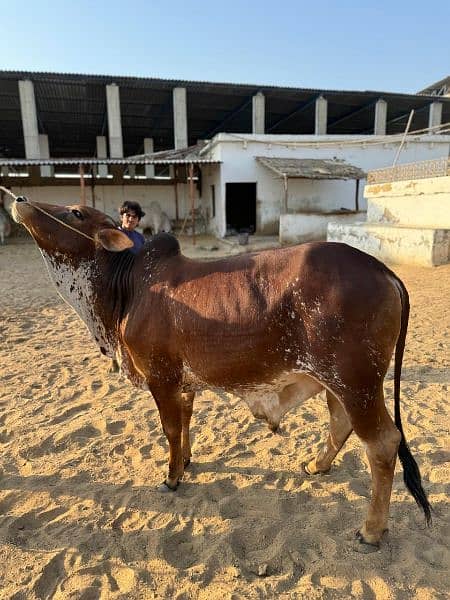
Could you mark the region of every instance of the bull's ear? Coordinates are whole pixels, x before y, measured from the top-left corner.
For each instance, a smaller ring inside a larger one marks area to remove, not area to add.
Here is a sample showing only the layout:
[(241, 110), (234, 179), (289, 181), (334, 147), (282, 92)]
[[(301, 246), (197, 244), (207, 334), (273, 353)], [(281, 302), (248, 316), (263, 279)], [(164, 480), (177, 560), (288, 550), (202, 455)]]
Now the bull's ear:
[(99, 242), (106, 250), (115, 252), (119, 252), (129, 248), (133, 247), (133, 243), (127, 235), (117, 229), (106, 228), (101, 230), (97, 232), (96, 237)]

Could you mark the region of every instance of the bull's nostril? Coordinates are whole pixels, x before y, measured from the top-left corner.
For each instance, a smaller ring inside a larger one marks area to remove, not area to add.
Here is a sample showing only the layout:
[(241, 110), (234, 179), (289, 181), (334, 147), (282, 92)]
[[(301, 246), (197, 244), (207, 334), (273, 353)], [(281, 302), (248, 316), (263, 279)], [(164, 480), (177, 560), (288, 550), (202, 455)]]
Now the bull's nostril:
[(28, 202), (28, 199), (24, 196), (19, 196), (16, 198), (16, 202)]

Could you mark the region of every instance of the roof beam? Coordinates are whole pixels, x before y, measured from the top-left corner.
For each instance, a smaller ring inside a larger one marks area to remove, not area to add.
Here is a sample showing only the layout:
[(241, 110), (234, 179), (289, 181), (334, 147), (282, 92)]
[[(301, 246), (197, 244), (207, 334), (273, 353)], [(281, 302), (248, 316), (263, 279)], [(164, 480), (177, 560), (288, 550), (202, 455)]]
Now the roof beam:
[(360, 107), (353, 109), (342, 116), (328, 123), (328, 129), (360, 113), (376, 105), (377, 100), (373, 100), (368, 103)]
[[(387, 121), (387, 124), (396, 122), (401, 120), (405, 118), (408, 118), (412, 109), (405, 113), (404, 113), (397, 117), (392, 118)], [(425, 109), (428, 108), (430, 103), (429, 102), (423, 106), (419, 108), (414, 108), (415, 112), (416, 113)]]
[[(387, 119), (386, 125), (400, 121), (408, 118), (412, 109), (405, 113), (402, 113), (399, 115), (388, 120)], [(415, 114), (424, 110), (428, 108), (430, 103), (429, 102), (426, 104), (418, 108), (414, 108)], [(372, 127), (371, 129), (362, 131), (361, 134), (366, 134), (372, 132)]]
[(203, 134), (200, 138), (210, 138), (218, 132), (222, 130), (224, 124), (225, 124), (231, 120), (251, 104), (254, 94), (249, 97), (235, 109), (228, 114), (217, 126)]
[(293, 116), (300, 113), (309, 107), (314, 104), (317, 99), (322, 94), (316, 94), (311, 98), (298, 104), (296, 108), (287, 115), (284, 116), (277, 121), (270, 127), (267, 129), (267, 133), (271, 132), (277, 127), (289, 119)]

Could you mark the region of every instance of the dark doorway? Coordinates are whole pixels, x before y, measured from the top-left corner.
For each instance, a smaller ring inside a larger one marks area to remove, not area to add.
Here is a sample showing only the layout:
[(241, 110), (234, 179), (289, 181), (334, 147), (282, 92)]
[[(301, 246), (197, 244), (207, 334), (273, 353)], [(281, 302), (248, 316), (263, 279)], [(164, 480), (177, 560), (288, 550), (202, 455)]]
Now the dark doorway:
[(256, 183), (226, 183), (226, 213), (227, 233), (232, 234), (242, 232), (254, 233), (256, 229)]

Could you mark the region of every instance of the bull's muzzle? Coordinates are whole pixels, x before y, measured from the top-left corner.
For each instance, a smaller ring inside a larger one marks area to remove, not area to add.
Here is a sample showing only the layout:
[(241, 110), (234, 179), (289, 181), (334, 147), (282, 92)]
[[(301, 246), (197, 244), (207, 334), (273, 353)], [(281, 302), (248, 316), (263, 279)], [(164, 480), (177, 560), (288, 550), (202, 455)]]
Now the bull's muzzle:
[(24, 196), (18, 196), (15, 200), (11, 207), (11, 214), (13, 219), (16, 223), (21, 224), (22, 222), (22, 215), (20, 213), (19, 205), (29, 204), (29, 203), (28, 199)]

